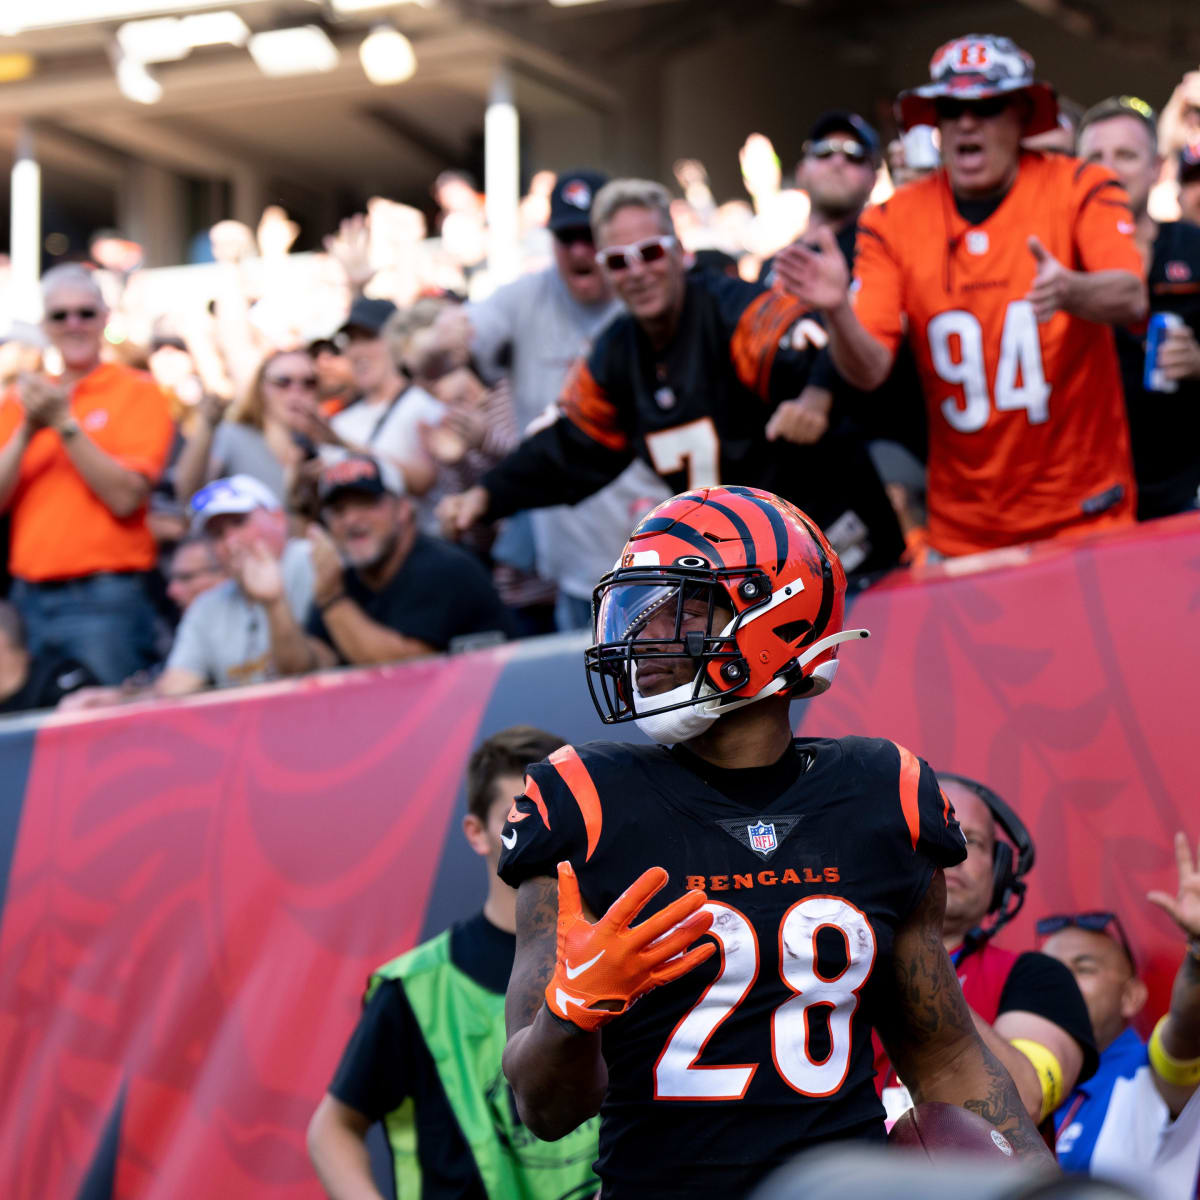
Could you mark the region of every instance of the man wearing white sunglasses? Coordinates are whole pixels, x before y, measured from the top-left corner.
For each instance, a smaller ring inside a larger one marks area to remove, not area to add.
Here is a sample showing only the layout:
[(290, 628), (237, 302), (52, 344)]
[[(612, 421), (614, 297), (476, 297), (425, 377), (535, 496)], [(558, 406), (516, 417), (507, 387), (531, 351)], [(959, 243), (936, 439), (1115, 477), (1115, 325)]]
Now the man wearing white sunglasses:
[(648, 463), (675, 493), (722, 483), (754, 486), (778, 493), (812, 514), (838, 552), (848, 572), (860, 576), (894, 566), (904, 546), (896, 519), (860, 438), (851, 433), (834, 430), (815, 445), (768, 439), (767, 426), (776, 407), (801, 393), (825, 333), (800, 304), (777, 292), (708, 272), (688, 272), (670, 218), (668, 192), (656, 182), (629, 179), (610, 182), (597, 196), (591, 215), (598, 260), (627, 311), (604, 328), (588, 356), (575, 364), (557, 403), (558, 419), (530, 436), (473, 489), (444, 501), (440, 512), (449, 531), (464, 531), (480, 518), (495, 519), (525, 509), (578, 501), (602, 487), (636, 457)]

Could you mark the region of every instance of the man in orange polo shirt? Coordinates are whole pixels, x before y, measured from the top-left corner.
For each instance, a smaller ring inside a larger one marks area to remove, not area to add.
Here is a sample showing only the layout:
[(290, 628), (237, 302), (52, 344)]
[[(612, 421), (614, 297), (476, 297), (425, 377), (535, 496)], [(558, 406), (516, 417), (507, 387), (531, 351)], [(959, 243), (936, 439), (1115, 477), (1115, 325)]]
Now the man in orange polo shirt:
[(911, 344), (920, 373), (929, 426), (928, 497), (930, 544), (946, 557), (1132, 522), (1135, 502), (1130, 440), (1111, 325), (1137, 324), (1146, 316), (1147, 292), (1127, 195), (1110, 171), (1069, 157), (1021, 149), (1021, 138), (1054, 128), (1058, 110), (1053, 88), (1033, 78), (1033, 59), (1004, 36), (969, 34), (941, 47), (931, 59), (931, 83), (901, 94), (897, 108), (902, 126), (938, 124), (944, 169), (899, 189), (888, 202), (865, 212), (860, 222), (853, 286), (832, 236), (825, 233), (781, 251), (775, 262), (777, 278), (806, 305), (824, 314), (833, 364), (851, 384), (868, 391), (882, 383), (903, 339)]
[(156, 548), (146, 520), (146, 500), (166, 461), (173, 433), (166, 397), (146, 374), (100, 360), (107, 311), (98, 286), (84, 267), (69, 265), (52, 269), (43, 279), (44, 329), (63, 359), (63, 374), (56, 378), (24, 373), (0, 402), (0, 505), (11, 513), (10, 570), (14, 580), (12, 597), (26, 626), (31, 654), (51, 650), (72, 655), (104, 683), (116, 684), (154, 661), (154, 614), (145, 585), (146, 573), (156, 565)]

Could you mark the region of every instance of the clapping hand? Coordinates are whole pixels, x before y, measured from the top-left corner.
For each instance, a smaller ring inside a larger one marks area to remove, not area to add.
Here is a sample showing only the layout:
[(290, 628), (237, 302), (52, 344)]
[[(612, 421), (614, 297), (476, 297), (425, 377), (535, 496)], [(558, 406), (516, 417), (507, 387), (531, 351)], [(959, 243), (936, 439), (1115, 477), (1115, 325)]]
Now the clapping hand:
[(266, 605), (281, 599), (284, 594), (284, 583), (280, 562), (261, 539), (247, 544), (239, 544), (232, 551), (231, 571), (247, 599)]
[(342, 560), (336, 545), (324, 527), (315, 523), (308, 526), (307, 535), (310, 544), (314, 574), (314, 601), (319, 609), (344, 591)]
[(70, 393), (67, 388), (38, 373), (21, 372), (17, 378), (19, 396), (30, 425), (36, 429), (51, 428), (62, 422), (69, 414)]

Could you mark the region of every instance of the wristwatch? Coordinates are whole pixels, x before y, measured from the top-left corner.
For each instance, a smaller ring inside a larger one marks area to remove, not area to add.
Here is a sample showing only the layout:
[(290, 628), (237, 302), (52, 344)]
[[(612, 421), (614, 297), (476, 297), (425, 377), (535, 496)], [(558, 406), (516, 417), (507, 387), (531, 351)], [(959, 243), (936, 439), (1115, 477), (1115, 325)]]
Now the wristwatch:
[(77, 419), (73, 416), (69, 416), (55, 428), (64, 442), (72, 440), (75, 436), (81, 432), (81, 427)]

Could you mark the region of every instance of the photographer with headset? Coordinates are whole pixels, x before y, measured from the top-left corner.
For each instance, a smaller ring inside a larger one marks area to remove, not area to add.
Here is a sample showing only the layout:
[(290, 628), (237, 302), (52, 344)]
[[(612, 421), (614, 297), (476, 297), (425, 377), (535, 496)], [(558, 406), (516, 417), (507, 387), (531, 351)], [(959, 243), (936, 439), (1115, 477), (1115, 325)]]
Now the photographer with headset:
[[(945, 872), (947, 893), (943, 931), (945, 944), (982, 1038), (1008, 1070), (1033, 1120), (1041, 1124), (1081, 1080), (1089, 1078), (1096, 1068), (1098, 1057), (1087, 1007), (1070, 971), (1056, 960), (1037, 952), (1017, 954), (992, 945), (991, 938), (1019, 911), (1024, 899), (1024, 878), (1035, 862), (1035, 849), (1027, 829), (1008, 805), (989, 787), (966, 777), (938, 771), (942, 791), (953, 806), (967, 844), (967, 860)], [(878, 1078), (889, 1123), (913, 1103), (888, 1062), (878, 1054)]]

